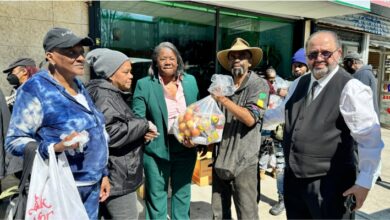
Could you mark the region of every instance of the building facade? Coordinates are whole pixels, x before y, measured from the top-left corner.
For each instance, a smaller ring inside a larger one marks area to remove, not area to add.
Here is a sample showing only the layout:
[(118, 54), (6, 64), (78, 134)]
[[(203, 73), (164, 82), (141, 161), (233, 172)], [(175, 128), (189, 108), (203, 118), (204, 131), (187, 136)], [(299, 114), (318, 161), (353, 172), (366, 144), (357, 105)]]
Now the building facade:
[[(81, 1), (68, 1), (64, 2), (56, 1), (0, 1), (0, 87), (4, 94), (8, 95), (12, 89), (9, 85), (6, 79), (6, 75), (1, 72), (6, 68), (12, 61), (20, 57), (30, 57), (34, 59), (37, 65), (45, 59), (43, 47), (43, 40), (44, 36), (49, 29), (57, 26), (69, 28), (78, 35), (83, 35), (87, 36), (89, 31), (88, 12), (89, 3)], [(89, 74), (85, 74), (85, 80), (89, 79)]]
[[(31, 57), (38, 63), (44, 60), (44, 52), (42, 48), (42, 41), (45, 33), (52, 27), (59, 26), (71, 29), (78, 35), (88, 35), (93, 38), (97, 47), (105, 47), (119, 50), (133, 58), (135, 79), (144, 76), (149, 65), (152, 51), (154, 47), (163, 41), (169, 41), (175, 44), (180, 51), (186, 65), (186, 71), (196, 77), (203, 97), (206, 95), (211, 75), (215, 73), (226, 73), (217, 62), (216, 51), (228, 48), (236, 37), (241, 37), (248, 41), (251, 46), (262, 47), (264, 54), (263, 62), (255, 69), (260, 72), (269, 66), (273, 66), (282, 77), (288, 78), (291, 73), (291, 55), (299, 48), (303, 46), (305, 41), (312, 31), (311, 20), (327, 17), (358, 13), (369, 10), (364, 4), (369, 0), (359, 1), (359, 5), (352, 4), (350, 0), (325, 1), (253, 1), (246, 1), (239, 4), (235, 1), (166, 1), (147, 0), (143, 1), (40, 1), (28, 2), (22, 1), (0, 2), (0, 55), (0, 66), (3, 70), (12, 60), (24, 56)], [(0, 86), (6, 95), (11, 89), (5, 79), (6, 75), (0, 75)], [(88, 70), (83, 81), (88, 81), (90, 76)]]
[(372, 65), (374, 73), (377, 79), (378, 85), (378, 100), (380, 112), (380, 122), (383, 127), (390, 128), (390, 42), (390, 2), (378, 1), (372, 1), (370, 12), (362, 13), (319, 19), (315, 21), (314, 30), (319, 30), (324, 29), (333, 30), (341, 36), (343, 51), (344, 55), (352, 51), (358, 52), (363, 55), (364, 63)]
[(226, 73), (216, 59), (216, 51), (228, 48), (236, 37), (241, 37), (248, 41), (250, 45), (262, 48), (264, 54), (263, 60), (255, 70), (260, 73), (270, 66), (274, 67), (279, 75), (285, 78), (291, 78), (291, 57), (294, 51), (303, 46), (305, 40), (310, 33), (310, 26), (307, 21), (311, 18), (344, 14), (349, 9), (348, 13), (357, 13), (363, 9), (334, 3), (329, 1), (319, 2), (293, 2), (249, 1), (238, 4), (233, 1), (191, 1), (181, 2), (148, 0), (150, 1), (141, 1), (115, 2), (111, 1), (93, 2), (90, 11), (90, 33), (97, 43), (97, 47), (106, 47), (122, 51), (129, 56), (146, 62), (134, 66), (140, 66), (134, 70), (135, 80), (146, 75), (148, 64), (154, 47), (164, 41), (169, 41), (176, 45), (181, 54), (186, 65), (186, 71), (196, 77), (202, 96), (208, 95), (207, 89), (210, 82), (211, 75), (215, 73)]

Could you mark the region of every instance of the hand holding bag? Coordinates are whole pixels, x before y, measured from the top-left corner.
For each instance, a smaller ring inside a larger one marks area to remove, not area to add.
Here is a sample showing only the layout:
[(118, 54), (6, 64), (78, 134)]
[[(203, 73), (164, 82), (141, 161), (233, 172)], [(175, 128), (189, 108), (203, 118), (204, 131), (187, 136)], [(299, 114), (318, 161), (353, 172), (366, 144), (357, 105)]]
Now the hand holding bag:
[(49, 159), (45, 161), (38, 152), (35, 157), (31, 176), (30, 187), (27, 202), (25, 219), (43, 219), (47, 220), (52, 219), (88, 219), (88, 215), (82, 202), (67, 160), (65, 153), (59, 154), (57, 159), (53, 146), (48, 147), (49, 155)]

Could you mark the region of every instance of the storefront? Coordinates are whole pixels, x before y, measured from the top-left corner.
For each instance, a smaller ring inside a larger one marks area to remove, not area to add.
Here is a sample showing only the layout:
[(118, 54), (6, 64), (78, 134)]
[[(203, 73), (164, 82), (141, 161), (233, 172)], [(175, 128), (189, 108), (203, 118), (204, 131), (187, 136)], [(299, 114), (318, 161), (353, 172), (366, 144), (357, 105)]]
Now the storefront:
[(380, 121), (382, 126), (390, 129), (390, 42), (390, 35), (388, 38), (382, 37), (376, 35), (372, 35), (370, 41), (369, 54), (369, 58), (368, 63), (372, 65), (374, 73), (377, 75), (378, 82), (378, 86), (380, 111)]
[(382, 126), (385, 127), (390, 128), (390, 42), (390, 19), (385, 17), (372, 14), (357, 14), (353, 15), (348, 15), (317, 20), (317, 28), (322, 29), (335, 30), (335, 32), (339, 34), (342, 41), (342, 44), (344, 55), (350, 51), (354, 51), (362, 54), (365, 63), (372, 65), (375, 76), (378, 80), (378, 100), (380, 111), (380, 121)]
[[(186, 65), (186, 71), (196, 77), (202, 96), (207, 95), (207, 88), (210, 82), (211, 75), (215, 73), (225, 73), (216, 59), (216, 51), (230, 47), (233, 40), (237, 37), (241, 37), (248, 41), (251, 46), (257, 46), (262, 48), (264, 53), (263, 61), (256, 69), (260, 71), (269, 66), (273, 66), (281, 76), (288, 77), (291, 71), (290, 62), (292, 54), (301, 44), (303, 31), (298, 20), (266, 16), (229, 9), (218, 8), (214, 6), (193, 3), (144, 1), (130, 1), (124, 2), (108, 1), (106, 2), (94, 2), (94, 13), (89, 14), (94, 17), (94, 34), (100, 47), (106, 47), (122, 51), (131, 57), (142, 58), (145, 62), (134, 65), (138, 68), (134, 70), (136, 80), (141, 77), (146, 75), (146, 70), (149, 65), (152, 52), (155, 46), (164, 41), (169, 41), (176, 45), (181, 54)], [(294, 41), (299, 45), (294, 47)]]

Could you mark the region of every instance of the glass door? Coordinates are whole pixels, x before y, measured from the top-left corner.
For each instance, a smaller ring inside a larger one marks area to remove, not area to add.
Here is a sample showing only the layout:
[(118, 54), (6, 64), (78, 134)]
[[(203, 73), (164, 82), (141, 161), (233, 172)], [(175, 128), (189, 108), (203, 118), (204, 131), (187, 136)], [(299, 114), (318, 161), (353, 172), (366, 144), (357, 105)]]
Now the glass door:
[(380, 107), (380, 119), (381, 125), (385, 127), (390, 128), (390, 52), (388, 51), (382, 54), (383, 61), (382, 64), (383, 65), (381, 77), (382, 81), (381, 82), (381, 91), (379, 103)]

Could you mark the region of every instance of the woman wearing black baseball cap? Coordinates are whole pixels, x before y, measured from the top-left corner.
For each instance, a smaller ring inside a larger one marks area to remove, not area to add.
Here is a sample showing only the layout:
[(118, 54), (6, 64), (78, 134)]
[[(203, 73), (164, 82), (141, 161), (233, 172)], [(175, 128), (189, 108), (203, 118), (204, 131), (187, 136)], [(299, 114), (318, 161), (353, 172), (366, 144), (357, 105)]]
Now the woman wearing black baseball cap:
[[(42, 70), (24, 84), (18, 92), (6, 142), (6, 150), (17, 156), (23, 156), (23, 150), (29, 142), (38, 142), (38, 151), (44, 159), (49, 158), (48, 149), (53, 147), (55, 152), (65, 152), (83, 203), (90, 219), (97, 219), (99, 200), (103, 201), (108, 197), (109, 189), (108, 174), (107, 170), (108, 150), (107, 139), (105, 135), (104, 116), (97, 110), (83, 84), (76, 77), (84, 74), (84, 67), (85, 59), (83, 46), (93, 46), (93, 42), (89, 37), (82, 38), (75, 35), (71, 30), (63, 28), (52, 28), (44, 38), (43, 45), (46, 55), (46, 59), (49, 63), (48, 70)], [(80, 135), (88, 135), (88, 140), (83, 148), (80, 142), (67, 146), (66, 142)]]

